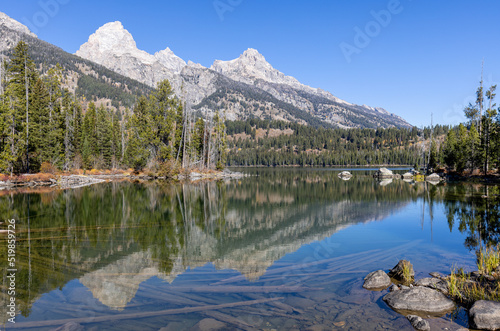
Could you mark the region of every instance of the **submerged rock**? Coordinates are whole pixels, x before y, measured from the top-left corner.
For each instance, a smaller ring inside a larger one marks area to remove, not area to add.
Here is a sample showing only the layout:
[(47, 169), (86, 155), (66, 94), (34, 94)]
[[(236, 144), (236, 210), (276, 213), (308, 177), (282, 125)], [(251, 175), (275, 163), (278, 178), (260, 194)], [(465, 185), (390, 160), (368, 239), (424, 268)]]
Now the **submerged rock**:
[(469, 312), (469, 320), (472, 327), (477, 329), (486, 330), (495, 330), (500, 329), (500, 302), (497, 302), (481, 300), (476, 302), (475, 302)]
[(415, 315), (408, 315), (407, 318), (415, 329), (419, 331), (428, 331), (430, 330), (430, 326), (428, 322), (420, 317)]
[(445, 276), (437, 272), (430, 272), (429, 275), (435, 278), (437, 278), (443, 280), (445, 279)]
[(227, 327), (225, 323), (216, 320), (212, 318), (205, 318), (199, 322), (190, 329), (190, 331), (206, 331), (219, 330), (223, 329)]
[(84, 327), (81, 325), (74, 322), (69, 322), (53, 330), (54, 331), (80, 331), (84, 330)]
[(367, 275), (364, 279), (365, 281), (363, 285), (364, 288), (370, 290), (381, 290), (385, 289), (391, 285), (391, 281), (389, 276), (382, 270), (378, 270), (371, 273)]
[(411, 278), (413, 278), (415, 274), (414, 271), (413, 266), (409, 261), (405, 260), (400, 260), (396, 266), (390, 270), (389, 275), (389, 276), (394, 278), (398, 280), (405, 280), (404, 277), (405, 272), (404, 271), (405, 265), (409, 270), (407, 271), (407, 275)]
[(405, 289), (398, 291), (391, 292), (384, 296), (383, 300), (394, 310), (438, 314), (446, 313), (452, 311), (455, 307), (454, 302), (446, 297), (445, 295), (436, 290), (425, 287), (418, 286), (409, 289)]

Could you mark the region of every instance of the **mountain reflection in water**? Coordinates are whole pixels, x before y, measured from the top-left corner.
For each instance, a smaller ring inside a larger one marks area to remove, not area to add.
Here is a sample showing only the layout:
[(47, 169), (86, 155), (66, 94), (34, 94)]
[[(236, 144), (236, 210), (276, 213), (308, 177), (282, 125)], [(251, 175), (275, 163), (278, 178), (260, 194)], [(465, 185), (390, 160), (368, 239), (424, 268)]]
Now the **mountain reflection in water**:
[[(154, 277), (167, 282), (175, 289), (176, 279), (188, 270), (211, 265), (217, 270), (235, 270), (232, 276), (242, 275), (244, 281), (261, 286), (260, 280), (273, 265), (309, 244), (330, 238), (339, 231), (355, 224), (382, 220), (418, 201), (425, 201), (432, 217), (433, 204), (447, 199), (447, 195), (466, 195), (444, 186), (430, 187), (424, 183), (410, 184), (397, 180), (382, 186), (370, 177), (358, 176), (347, 182), (337, 179), (336, 172), (298, 171), (259, 171), (259, 176), (236, 181), (181, 184), (160, 182), (148, 183), (110, 183), (77, 189), (38, 194), (16, 194), (4, 196), (0, 199), (0, 209), (5, 218), (16, 218), (19, 226), (17, 231), (18, 283), (18, 303), (23, 316), (29, 317), (34, 303), (45, 293), (61, 288), (75, 279), (91, 291), (93, 297), (113, 311), (122, 312), (132, 302), (141, 286)], [(467, 207), (465, 201), (454, 199), (446, 205), (450, 229), (462, 210)], [(474, 221), (460, 221), (463, 233), (467, 232), (471, 247), (480, 240), (475, 234), (480, 224)], [(482, 239), (493, 240), (494, 235), (483, 232)], [(5, 256), (5, 244), (0, 253)]]

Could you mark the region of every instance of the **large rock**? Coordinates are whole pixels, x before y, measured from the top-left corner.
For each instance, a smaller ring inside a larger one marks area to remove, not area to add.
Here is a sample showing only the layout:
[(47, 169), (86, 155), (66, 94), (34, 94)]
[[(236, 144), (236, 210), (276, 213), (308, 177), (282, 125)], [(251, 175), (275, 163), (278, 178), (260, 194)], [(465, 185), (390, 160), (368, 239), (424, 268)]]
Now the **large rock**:
[(445, 294), (448, 294), (448, 286), (446, 282), (440, 279), (436, 278), (427, 277), (419, 280), (414, 283), (415, 286), (423, 286), (439, 290), (440, 291)]
[(392, 284), (389, 276), (383, 271), (382, 270), (378, 270), (371, 273), (367, 275), (364, 279), (365, 281), (363, 285), (364, 288), (370, 290), (381, 290), (385, 289)]
[(413, 174), (409, 172), (408, 172), (402, 175), (403, 180), (404, 179), (413, 179)]
[(472, 327), (477, 329), (486, 330), (495, 330), (500, 329), (500, 302), (497, 302), (481, 300), (476, 302), (469, 311), (469, 320)]
[(412, 288), (391, 292), (384, 296), (383, 300), (393, 309), (399, 311), (404, 311), (426, 313), (438, 315), (446, 313), (451, 311), (455, 308), (455, 304), (443, 294), (436, 290), (425, 287), (414, 287)]
[(432, 173), (432, 174), (426, 177), (425, 180), (429, 182), (439, 182), (441, 181), (441, 177), (435, 173)]
[(410, 269), (407, 273), (408, 278), (413, 278), (415, 274), (414, 271), (412, 264), (409, 261), (405, 260), (400, 260), (396, 266), (390, 270), (389, 275), (389, 276), (399, 280), (406, 280), (402, 278), (404, 278), (405, 272), (404, 270), (405, 266)]
[(415, 329), (418, 331), (430, 331), (430, 326), (428, 322), (420, 317), (415, 315), (408, 315), (407, 318)]
[(380, 168), (375, 174), (376, 177), (381, 178), (393, 178), (394, 176), (392, 171), (384, 167), (382, 168)]

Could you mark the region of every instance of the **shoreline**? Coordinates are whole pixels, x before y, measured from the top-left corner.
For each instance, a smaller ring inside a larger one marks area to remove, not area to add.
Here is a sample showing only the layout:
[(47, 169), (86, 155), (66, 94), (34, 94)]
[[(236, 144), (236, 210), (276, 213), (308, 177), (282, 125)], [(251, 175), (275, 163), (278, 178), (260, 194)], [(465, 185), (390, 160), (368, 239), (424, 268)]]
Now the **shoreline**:
[[(251, 175), (236, 171), (226, 169), (222, 171), (209, 170), (207, 171), (186, 171), (180, 174), (168, 178), (164, 176), (156, 176), (144, 173), (134, 174), (129, 172), (115, 173), (65, 174), (49, 174), (45, 173), (29, 174), (24, 174), (17, 176), (9, 177), (4, 175), (0, 180), (0, 192), (7, 193), (22, 189), (66, 189), (77, 188), (101, 183), (127, 180), (132, 181), (142, 181), (169, 180), (179, 182), (193, 182), (205, 180), (221, 180), (242, 178), (251, 176)], [(500, 174), (476, 175), (461, 175), (455, 173), (447, 174), (441, 178), (441, 183), (473, 183), (486, 185), (491, 184), (495, 185), (500, 184)], [(402, 175), (395, 174), (390, 177), (393, 179), (402, 179)], [(231, 167), (234, 168), (254, 168), (256, 167)], [(291, 167), (271, 167), (287, 169)], [(257, 167), (260, 168), (272, 168), (270, 167)], [(344, 168), (332, 168), (340, 170)]]
[(250, 176), (239, 172), (235, 172), (226, 169), (222, 171), (212, 171), (204, 172), (192, 171), (188, 173), (180, 174), (170, 178), (163, 176), (153, 176), (145, 174), (118, 173), (116, 174), (68, 174), (58, 175), (41, 173), (33, 174), (26, 174), (0, 179), (0, 192), (9, 193), (25, 189), (33, 190), (38, 189), (70, 189), (83, 187), (95, 184), (127, 180), (132, 181), (149, 181), (160, 180), (182, 182), (186, 181), (193, 182), (208, 180), (217, 180), (236, 179)]

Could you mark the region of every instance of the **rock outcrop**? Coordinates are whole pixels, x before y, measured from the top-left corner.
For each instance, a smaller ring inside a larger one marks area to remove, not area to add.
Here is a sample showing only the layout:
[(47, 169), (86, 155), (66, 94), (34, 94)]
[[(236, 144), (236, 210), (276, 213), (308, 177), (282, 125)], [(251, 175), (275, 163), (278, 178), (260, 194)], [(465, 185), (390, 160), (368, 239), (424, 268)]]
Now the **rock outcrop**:
[(477, 329), (486, 330), (496, 330), (500, 329), (500, 302), (497, 302), (481, 300), (474, 303), (474, 304), (469, 311), (469, 320), (472, 327)]
[(409, 261), (405, 260), (400, 260), (397, 265), (390, 270), (389, 275), (389, 276), (401, 281), (410, 280), (404, 277), (413, 278), (415, 274), (412, 264)]
[(363, 286), (365, 289), (372, 290), (381, 290), (385, 289), (391, 285), (391, 280), (389, 276), (382, 270), (378, 270), (373, 272), (369, 274), (364, 278), (364, 282)]
[(407, 318), (415, 329), (415, 330), (420, 331), (428, 331), (430, 330), (430, 326), (428, 322), (420, 317), (415, 315), (408, 315)]
[(35, 38), (37, 38), (37, 36), (29, 30), (29, 28), (5, 14), (5, 13), (0, 12), (0, 26), (3, 26), (9, 29), (23, 33)]
[(446, 297), (445, 295), (436, 290), (425, 287), (418, 286), (406, 289), (391, 292), (384, 296), (383, 300), (393, 309), (397, 311), (404, 311), (424, 313), (438, 315), (444, 314), (452, 311), (455, 307), (454, 302)]

